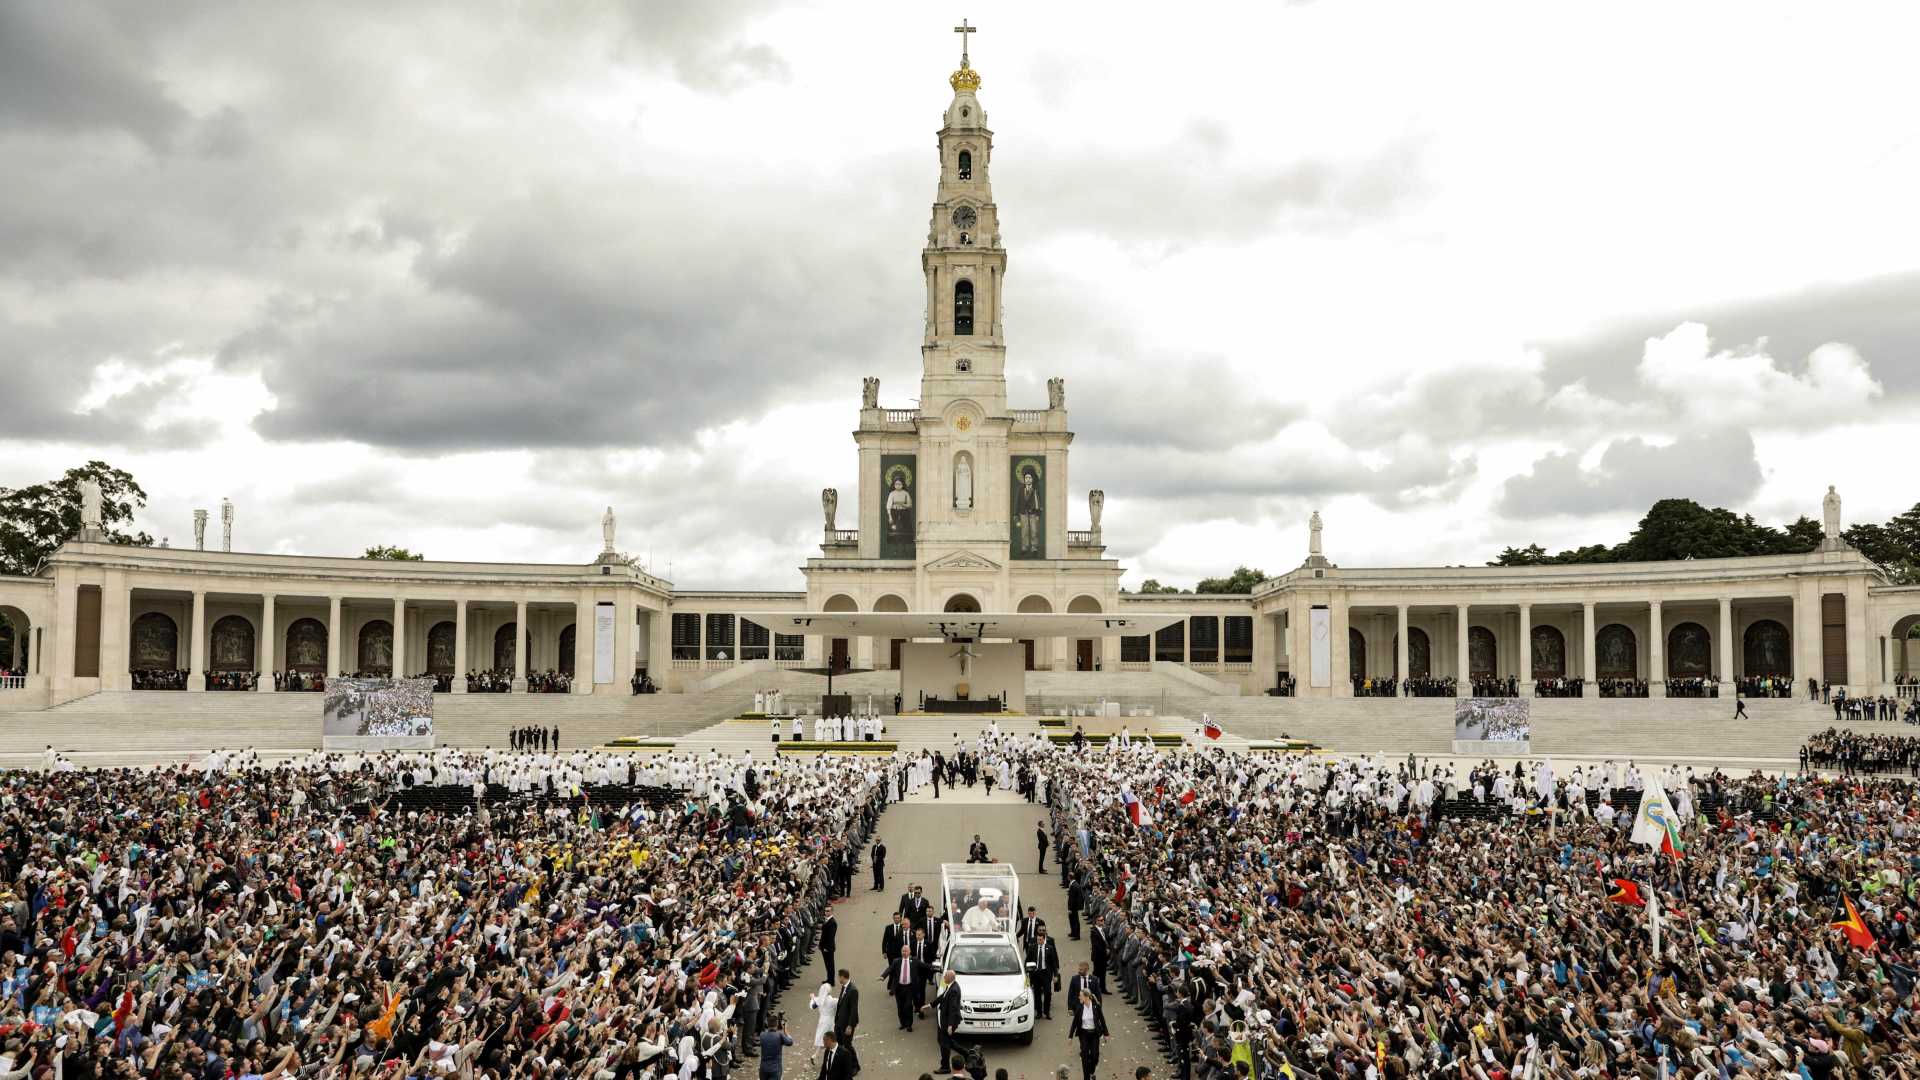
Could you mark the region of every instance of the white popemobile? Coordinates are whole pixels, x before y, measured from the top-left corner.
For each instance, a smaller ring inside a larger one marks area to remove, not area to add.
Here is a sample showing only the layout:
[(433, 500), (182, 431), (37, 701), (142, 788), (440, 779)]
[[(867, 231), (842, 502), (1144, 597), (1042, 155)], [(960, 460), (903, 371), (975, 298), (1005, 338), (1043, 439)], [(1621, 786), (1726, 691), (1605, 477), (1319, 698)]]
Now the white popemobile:
[(1011, 864), (942, 864), (941, 872), (947, 927), (938, 968), (954, 971), (961, 993), (961, 1035), (1008, 1034), (1030, 1043), (1036, 1019), (1028, 969), (1014, 929), (1014, 913), (1018, 911), (1018, 874)]

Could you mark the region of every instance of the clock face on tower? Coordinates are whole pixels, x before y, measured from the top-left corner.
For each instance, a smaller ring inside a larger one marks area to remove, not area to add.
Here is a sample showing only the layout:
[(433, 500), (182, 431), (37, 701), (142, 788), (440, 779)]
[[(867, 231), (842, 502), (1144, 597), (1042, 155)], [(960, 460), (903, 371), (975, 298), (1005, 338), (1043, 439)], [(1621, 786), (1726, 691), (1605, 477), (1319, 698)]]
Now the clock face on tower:
[(975, 210), (968, 206), (961, 206), (953, 211), (951, 220), (955, 227), (964, 230), (971, 230), (977, 222), (977, 215)]

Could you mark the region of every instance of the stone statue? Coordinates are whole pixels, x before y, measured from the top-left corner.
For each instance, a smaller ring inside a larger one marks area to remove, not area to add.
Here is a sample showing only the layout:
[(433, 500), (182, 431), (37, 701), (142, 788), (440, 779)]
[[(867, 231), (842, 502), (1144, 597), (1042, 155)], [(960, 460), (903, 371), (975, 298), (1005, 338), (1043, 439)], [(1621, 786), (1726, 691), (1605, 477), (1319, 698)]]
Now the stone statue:
[(1825, 538), (1831, 541), (1840, 539), (1841, 527), (1841, 501), (1834, 486), (1831, 484), (1823, 500), (1823, 531)]
[(1049, 406), (1049, 410), (1061, 410), (1065, 408), (1064, 397), (1064, 377), (1054, 377), (1047, 380)]
[(603, 539), (603, 553), (612, 554), (615, 550), (616, 519), (612, 508), (608, 505), (601, 520)]
[(196, 550), (205, 550), (205, 536), (209, 515), (206, 509), (195, 509), (193, 513), (193, 525)]
[(829, 534), (836, 532), (836, 521), (838, 496), (836, 488), (825, 488), (822, 492), (822, 504), (825, 523), (825, 531)]
[(863, 382), (862, 405), (863, 409), (873, 409), (879, 407), (878, 400), (880, 381), (877, 377), (864, 377)]
[(1311, 513), (1309, 524), (1310, 532), (1310, 539), (1309, 556), (1322, 556), (1322, 520), (1317, 510)]
[(232, 528), (234, 517), (234, 508), (229, 499), (223, 497), (221, 505), (221, 518), (223, 525), (223, 551), (231, 552)]
[(102, 491), (97, 481), (87, 479), (79, 482), (78, 486), (81, 499), (81, 528), (84, 536), (104, 531)]
[(1091, 531), (1097, 534), (1100, 530), (1105, 498), (1103, 490), (1095, 489), (1089, 491), (1089, 509), (1091, 525)]
[(974, 490), (972, 467), (968, 456), (962, 455), (956, 458), (954, 466), (954, 508), (961, 510), (970, 510), (972, 506)]

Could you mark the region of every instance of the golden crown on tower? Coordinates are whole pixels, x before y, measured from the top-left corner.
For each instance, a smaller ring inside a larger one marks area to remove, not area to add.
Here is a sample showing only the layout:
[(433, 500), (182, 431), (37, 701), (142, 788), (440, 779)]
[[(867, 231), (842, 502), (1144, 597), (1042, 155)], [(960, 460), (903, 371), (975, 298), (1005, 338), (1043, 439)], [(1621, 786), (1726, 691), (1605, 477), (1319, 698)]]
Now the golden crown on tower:
[(981, 78), (978, 72), (970, 67), (969, 63), (964, 58), (961, 67), (952, 73), (949, 80), (951, 87), (955, 92), (968, 91), (976, 91), (981, 86)]

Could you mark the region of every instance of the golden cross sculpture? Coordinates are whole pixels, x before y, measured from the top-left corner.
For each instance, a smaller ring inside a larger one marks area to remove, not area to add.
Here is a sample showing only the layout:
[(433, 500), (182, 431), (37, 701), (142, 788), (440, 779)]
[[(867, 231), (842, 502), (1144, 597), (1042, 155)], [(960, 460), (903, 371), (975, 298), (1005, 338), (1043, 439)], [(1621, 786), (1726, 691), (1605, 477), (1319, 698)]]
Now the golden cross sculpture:
[(952, 29), (954, 33), (962, 34), (963, 49), (962, 68), (969, 67), (968, 46), (970, 33), (978, 32), (978, 29), (969, 25), (967, 20), (963, 18), (962, 24)]

